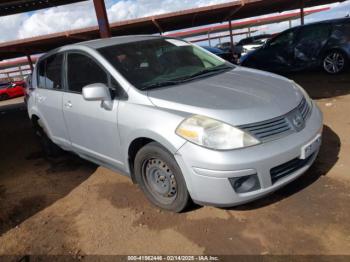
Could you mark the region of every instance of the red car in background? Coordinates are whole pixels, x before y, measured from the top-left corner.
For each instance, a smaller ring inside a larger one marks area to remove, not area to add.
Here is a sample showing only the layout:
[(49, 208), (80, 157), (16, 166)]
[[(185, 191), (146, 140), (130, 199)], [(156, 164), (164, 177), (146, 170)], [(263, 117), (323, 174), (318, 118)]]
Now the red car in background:
[(25, 82), (23, 81), (13, 81), (15, 82), (5, 83), (1, 83), (0, 86), (0, 100), (5, 100), (11, 98), (22, 96), (24, 96), (25, 92)]

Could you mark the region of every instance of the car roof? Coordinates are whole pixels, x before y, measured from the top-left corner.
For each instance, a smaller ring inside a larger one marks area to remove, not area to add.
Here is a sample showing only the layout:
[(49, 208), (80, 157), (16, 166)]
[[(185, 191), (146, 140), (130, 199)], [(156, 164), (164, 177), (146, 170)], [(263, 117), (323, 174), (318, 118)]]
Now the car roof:
[(291, 28), (293, 29), (294, 28), (300, 28), (313, 25), (322, 24), (326, 24), (343, 23), (350, 23), (350, 19), (349, 17), (345, 17), (343, 18), (331, 19), (327, 20), (319, 21), (302, 25), (295, 27)]
[(65, 45), (51, 50), (43, 55), (39, 57), (37, 63), (39, 63), (43, 60), (44, 60), (48, 57), (61, 51), (66, 48), (73, 49), (73, 51), (75, 47), (88, 47), (94, 49), (98, 49), (106, 47), (111, 46), (136, 42), (154, 39), (173, 39), (173, 37), (169, 37), (156, 35), (127, 35), (125, 36), (119, 36), (115, 37), (98, 39), (80, 42), (78, 43)]

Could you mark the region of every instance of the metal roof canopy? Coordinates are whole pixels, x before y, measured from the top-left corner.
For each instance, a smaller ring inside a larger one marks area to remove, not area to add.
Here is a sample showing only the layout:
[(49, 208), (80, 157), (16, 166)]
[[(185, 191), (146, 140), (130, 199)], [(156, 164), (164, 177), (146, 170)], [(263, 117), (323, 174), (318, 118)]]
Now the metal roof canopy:
[[(344, 0), (269, 0), (238, 0), (227, 3), (191, 9), (154, 16), (122, 21), (110, 24), (112, 36), (136, 34), (152, 34), (192, 27), (200, 26), (227, 21), (252, 17), (267, 14), (297, 9), (301, 7), (309, 7), (338, 2), (343, 2)], [(57, 47), (78, 42), (85, 40), (96, 39), (100, 37), (98, 26), (91, 27), (52, 34), (4, 43), (0, 44), (0, 60), (18, 57), (27, 54), (33, 54), (42, 53)]]
[(79, 2), (86, 1), (88, 0), (9, 0), (5, 1), (1, 1), (0, 4), (0, 16), (5, 16), (20, 13), (32, 11), (51, 7), (69, 4)]
[[(300, 12), (296, 11), (297, 12), (275, 15), (254, 19), (236, 22), (232, 22), (232, 26), (234, 30), (270, 24), (293, 20), (300, 18)], [(212, 33), (217, 33), (227, 31), (229, 30), (229, 24), (225, 22), (225, 24), (190, 30), (178, 32), (173, 33), (165, 34), (166, 36), (177, 37), (186, 37), (186, 38), (190, 37), (201, 36), (205, 34)], [(331, 9), (328, 7), (321, 8), (312, 10), (304, 10), (305, 16), (315, 13)]]
[[(207, 37), (197, 38), (189, 40), (190, 42), (194, 43), (198, 42), (214, 40), (215, 39), (219, 39), (223, 38), (230, 37), (230, 34), (228, 33), (226, 34), (216, 35)], [(234, 36), (245, 35), (246, 35), (250, 33), (254, 33), (259, 31), (258, 30), (253, 28), (251, 31), (245, 31), (231, 34)]]

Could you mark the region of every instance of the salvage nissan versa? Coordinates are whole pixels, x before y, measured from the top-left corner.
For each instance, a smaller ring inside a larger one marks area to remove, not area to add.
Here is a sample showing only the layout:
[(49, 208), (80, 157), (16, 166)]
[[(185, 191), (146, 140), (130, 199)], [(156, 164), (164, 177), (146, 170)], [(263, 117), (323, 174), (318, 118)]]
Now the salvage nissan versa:
[(182, 40), (156, 36), (125, 36), (84, 42), (59, 48), (46, 54), (39, 59), (32, 77), (32, 91), (28, 100), (29, 115), (47, 153), (55, 156), (59, 147), (75, 153), (84, 158), (101, 165), (127, 174), (138, 184), (151, 202), (159, 207), (176, 212), (183, 210), (192, 199), (195, 203), (219, 206), (232, 206), (252, 201), (278, 189), (294, 180), (306, 171), (316, 158), (321, 143), (322, 115), (317, 106), (297, 83), (280, 76), (233, 65), (197, 46)]

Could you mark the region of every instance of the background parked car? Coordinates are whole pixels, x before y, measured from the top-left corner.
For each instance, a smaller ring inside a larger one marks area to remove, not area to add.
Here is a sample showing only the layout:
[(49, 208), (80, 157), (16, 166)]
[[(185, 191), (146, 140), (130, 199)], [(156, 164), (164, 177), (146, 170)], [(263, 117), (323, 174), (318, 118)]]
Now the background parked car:
[[(231, 43), (229, 42), (223, 42), (225, 43), (219, 43), (214, 47), (222, 50), (225, 52), (230, 52), (232, 53)], [(237, 45), (237, 43), (233, 43), (233, 56), (237, 58), (236, 59), (240, 58), (242, 51), (242, 47)]]
[(16, 97), (23, 96), (25, 91), (25, 82), (23, 81), (14, 81), (16, 82), (6, 83), (0, 85), (0, 100), (3, 100)]
[(350, 59), (350, 18), (342, 18), (314, 23), (289, 29), (272, 38), (262, 47), (249, 53), (245, 56), (241, 57), (240, 61), (243, 66), (251, 67), (274, 72), (297, 71), (313, 68), (323, 68), (327, 73), (336, 74), (345, 71)]
[(271, 38), (273, 36), (269, 34), (262, 34), (260, 35), (254, 36), (242, 39), (237, 43), (237, 47), (241, 47), (242, 53), (241, 51), (241, 56), (245, 55), (250, 52), (259, 48), (265, 44), (267, 40)]
[(218, 43), (215, 47), (222, 50), (230, 50), (231, 48), (231, 43), (229, 42), (226, 42), (222, 43)]
[(237, 62), (232, 53), (229, 49), (229, 51), (225, 51), (215, 47), (203, 46), (201, 47), (212, 53), (232, 63), (236, 63)]

